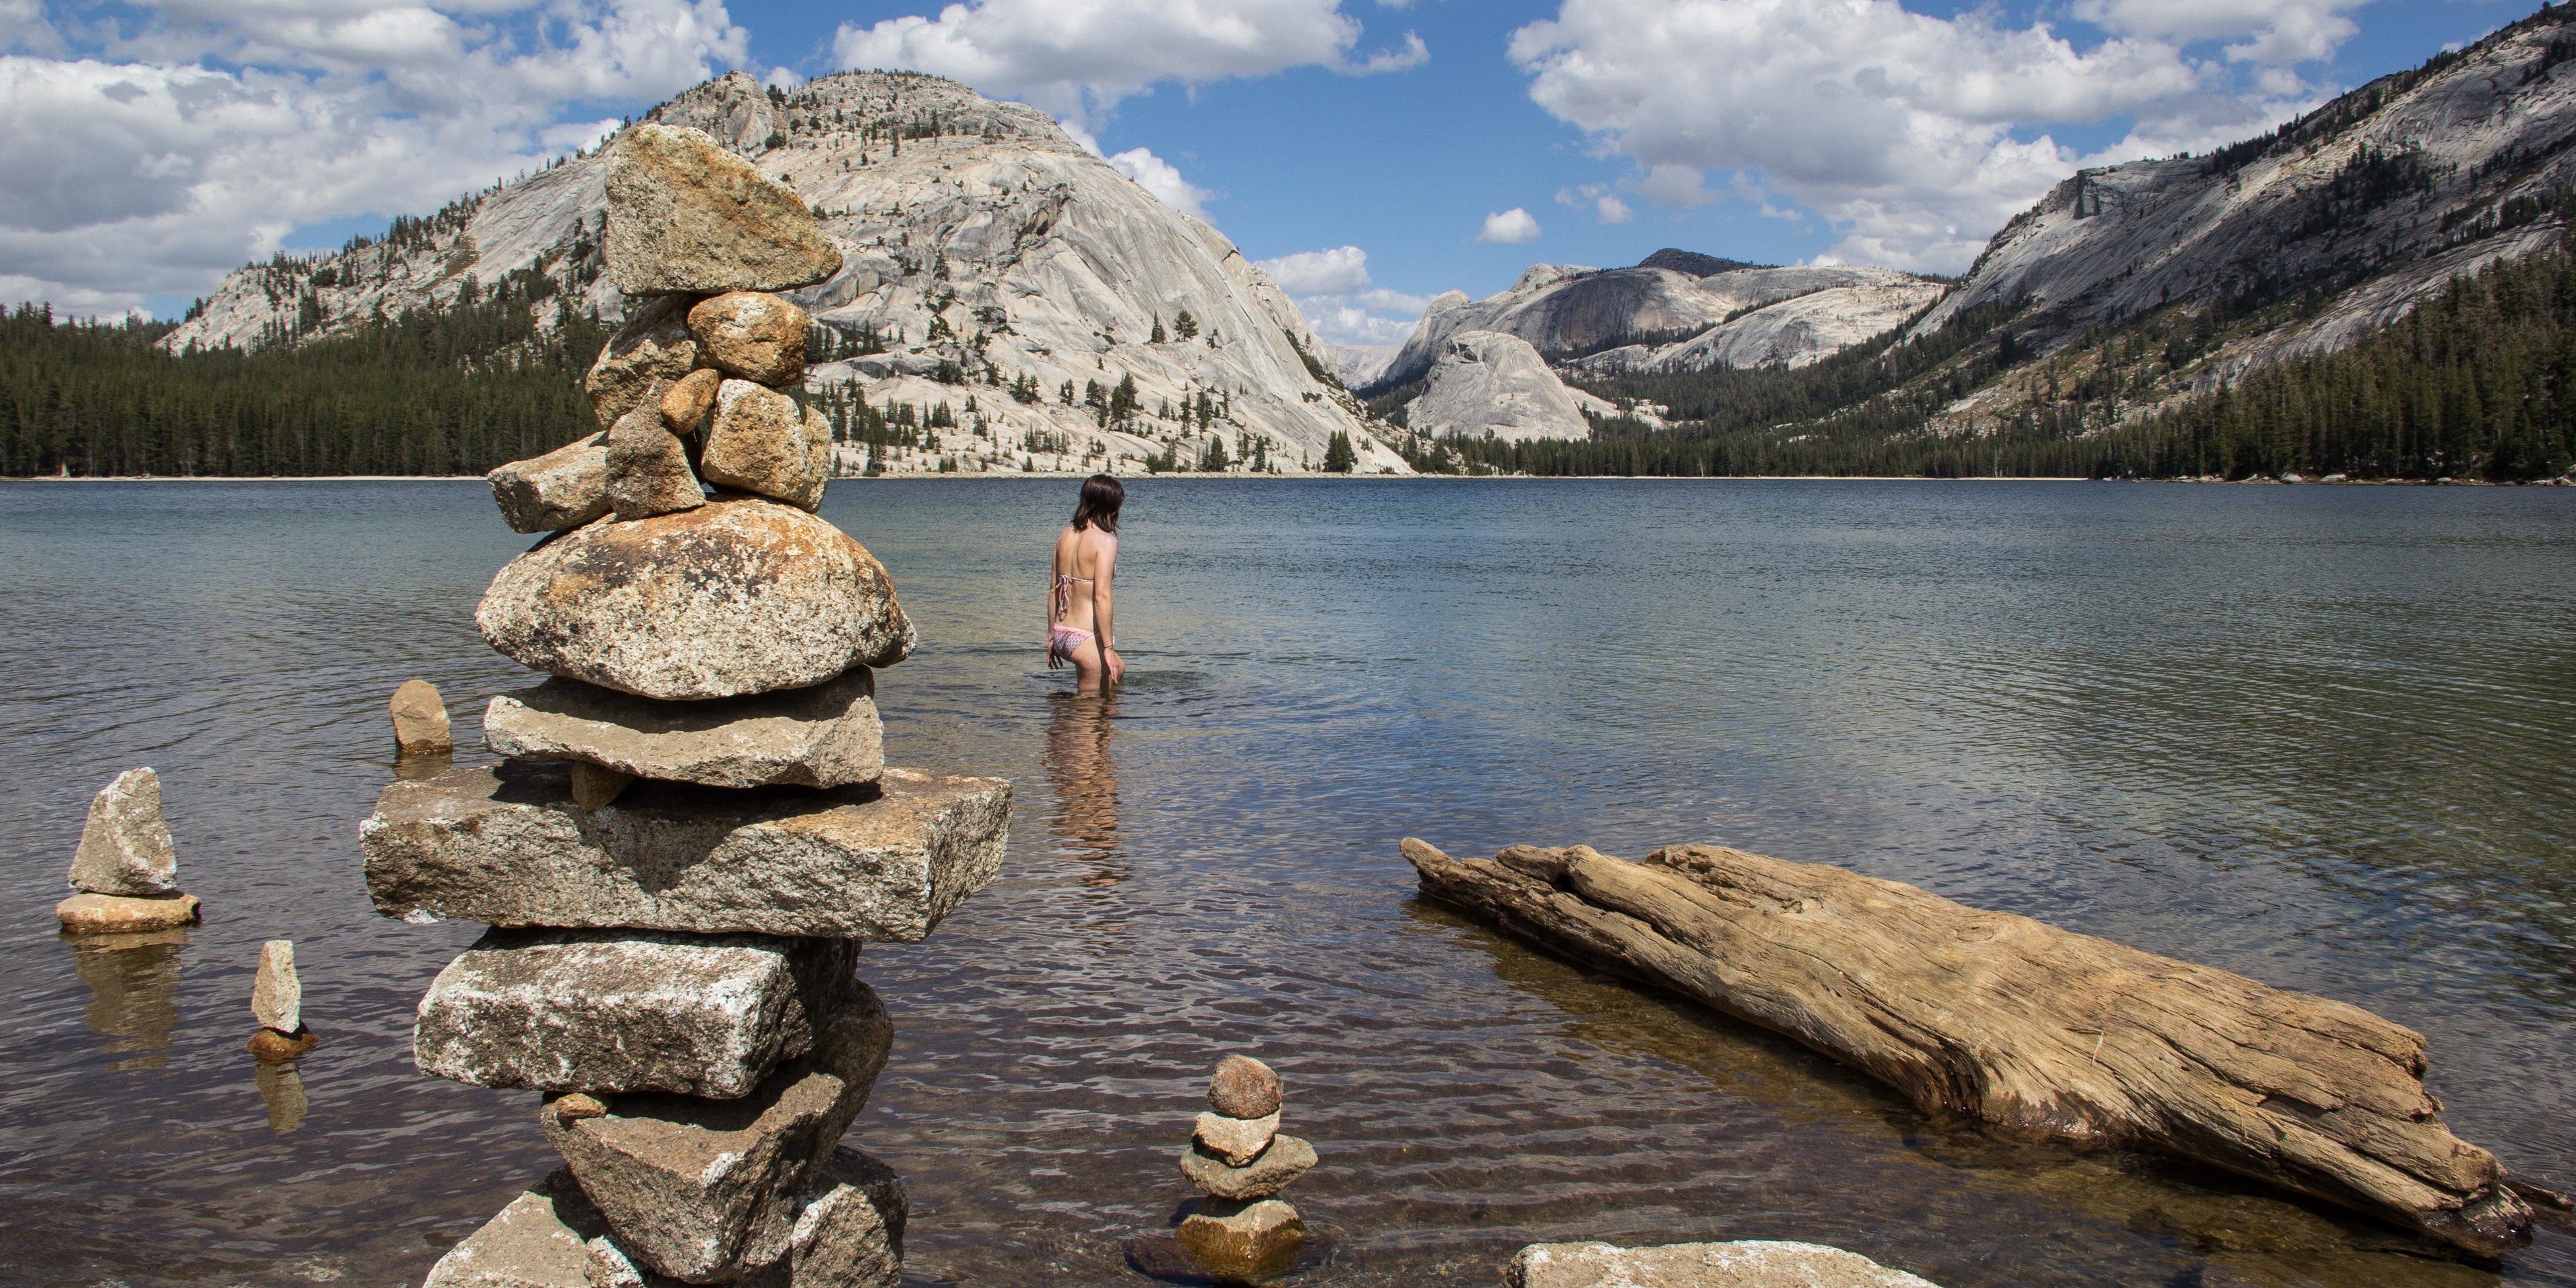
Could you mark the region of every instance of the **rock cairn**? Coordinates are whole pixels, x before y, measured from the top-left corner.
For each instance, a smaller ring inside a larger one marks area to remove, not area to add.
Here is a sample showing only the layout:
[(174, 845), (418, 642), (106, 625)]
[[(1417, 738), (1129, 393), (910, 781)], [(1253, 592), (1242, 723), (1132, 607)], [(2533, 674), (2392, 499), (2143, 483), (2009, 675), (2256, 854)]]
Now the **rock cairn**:
[(554, 534), (500, 570), (476, 611), (477, 626), (496, 650), (555, 678), (489, 703), (486, 744), (507, 761), (393, 783), (361, 830), (371, 896), (382, 913), (411, 921), (470, 918), (491, 928), (439, 974), (418, 1008), (414, 1056), (422, 1071), (475, 1085), (542, 1091), (542, 1129), (566, 1163), (442, 1258), (424, 1285), (754, 1284), (798, 1288), (896, 1283), (906, 1209), (903, 1182), (874, 1158), (840, 1144), (888, 1057), (892, 1025), (855, 966), (862, 941), (917, 942), (998, 872), (1006, 837), (1008, 783), (886, 768), (872, 670), (902, 661), (915, 642), (885, 570), (858, 543), (814, 515), (827, 479), (828, 433), (788, 393), (803, 371), (806, 315), (769, 292), (823, 280), (840, 260), (799, 200), (697, 132), (642, 125), (620, 136), (607, 169), (609, 274), (631, 298), (630, 318), (587, 378), (602, 433), (490, 475), (497, 504), (516, 529)]
[(201, 917), (199, 899), (181, 891), (177, 883), (175, 844), (164, 819), (159, 781), (153, 768), (127, 770), (93, 798), (67, 880), (76, 893), (56, 906), (57, 918), (67, 931), (86, 934), (158, 931), (193, 924)]
[(259, 1026), (247, 1046), (250, 1052), (264, 1061), (294, 1060), (318, 1045), (318, 1038), (307, 1030), (301, 1018), (301, 988), (295, 965), (293, 942), (288, 940), (270, 940), (262, 945), (250, 1006)]
[(1278, 1075), (1263, 1062), (1244, 1055), (1229, 1055), (1217, 1065), (1208, 1088), (1211, 1111), (1198, 1114), (1191, 1143), (1180, 1158), (1181, 1173), (1206, 1196), (1173, 1234), (1206, 1272), (1225, 1283), (1259, 1284), (1282, 1277), (1294, 1268), (1308, 1232), (1294, 1206), (1274, 1196), (1318, 1162), (1310, 1143), (1279, 1131), (1284, 1092)]

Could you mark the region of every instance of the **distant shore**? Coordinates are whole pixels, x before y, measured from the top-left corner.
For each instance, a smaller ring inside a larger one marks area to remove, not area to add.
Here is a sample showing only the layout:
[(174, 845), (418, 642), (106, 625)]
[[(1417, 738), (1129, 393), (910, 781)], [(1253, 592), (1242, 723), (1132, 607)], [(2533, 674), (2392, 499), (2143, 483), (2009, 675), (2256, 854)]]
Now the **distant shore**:
[[(2314, 486), (2466, 486), (2475, 487), (2576, 486), (2576, 477), (2504, 482), (2477, 479), (2339, 478), (2205, 478), (2092, 479), (2081, 476), (1979, 476), (1955, 477), (1848, 475), (1732, 475), (1710, 476), (1638, 475), (1409, 474), (1209, 474), (1178, 472), (1168, 475), (1123, 475), (1119, 477), (1212, 481), (1388, 481), (1411, 480), (1471, 482), (1494, 481), (1649, 481), (1682, 483), (1759, 481), (1969, 483), (2102, 482)], [(0, 477), (0, 483), (181, 483), (486, 482), (485, 475), (135, 476), (49, 475)], [(993, 471), (839, 476), (833, 482), (920, 480), (955, 482), (1010, 480), (1074, 480), (1090, 477), (1087, 473)]]

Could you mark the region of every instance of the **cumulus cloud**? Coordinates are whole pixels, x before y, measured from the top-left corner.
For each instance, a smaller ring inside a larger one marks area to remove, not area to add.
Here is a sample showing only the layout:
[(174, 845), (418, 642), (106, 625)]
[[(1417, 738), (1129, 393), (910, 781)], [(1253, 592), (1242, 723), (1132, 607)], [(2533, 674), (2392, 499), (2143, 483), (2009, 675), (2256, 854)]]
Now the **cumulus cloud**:
[(1600, 223), (1613, 225), (1630, 222), (1633, 218), (1633, 211), (1627, 202), (1606, 184), (1589, 184), (1560, 190), (1555, 197), (1558, 204), (1575, 209), (1591, 207)]
[(203, 0), (161, 0), (146, 23), (81, 51), (0, 55), (0, 170), (13, 178), (0, 188), (0, 297), (48, 298), (82, 312), (121, 312), (149, 293), (202, 293), (232, 267), (271, 254), (297, 226), (360, 215), (426, 210), (601, 134), (613, 122), (561, 120), (570, 104), (663, 97), (743, 59), (748, 38), (717, 0), (278, 0), (249, 5)]
[(1215, 194), (1188, 181), (1178, 169), (1145, 148), (1140, 147), (1104, 157), (1109, 165), (1140, 185), (1165, 205), (1206, 222), (1211, 222), (1203, 204)]
[(1021, 98), (1081, 127), (1094, 128), (1123, 100), (1167, 81), (1196, 85), (1236, 77), (1258, 77), (1297, 67), (1320, 66), (1351, 75), (1382, 74), (1417, 67), (1430, 57), (1422, 40), (1408, 32), (1401, 47), (1354, 56), (1364, 31), (1360, 22), (1342, 12), (1342, 0), (968, 0), (947, 5), (936, 19), (909, 16), (838, 28), (834, 55), (843, 68), (904, 68), (957, 79), (991, 96)]
[[(2330, 54), (2352, 31), (2342, 13), (2361, 0), (2080, 0), (2077, 16), (2100, 27), (2104, 37), (2083, 49), (2042, 22), (2010, 28), (1983, 7), (1947, 19), (1911, 12), (1894, 0), (1565, 0), (1558, 16), (1516, 30), (1508, 47), (1539, 105), (1640, 167), (1624, 187), (1656, 203), (1683, 208), (1717, 199), (1705, 178), (1725, 173), (1822, 217), (1844, 235), (1834, 252), (1849, 260), (1956, 270), (1971, 260), (1989, 234), (2080, 164), (2201, 147), (2249, 133), (2316, 97), (2289, 64)], [(2123, 117), (2136, 120), (2132, 136), (2097, 157), (2083, 157), (2034, 127)]]
[(1311, 328), (1328, 343), (1343, 345), (1374, 345), (1402, 343), (1429, 304), (1425, 298), (1374, 286), (1367, 265), (1367, 252), (1353, 244), (1335, 248), (1303, 252), (1256, 262), (1295, 302)]
[(1541, 228), (1537, 220), (1522, 208), (1516, 207), (1509, 210), (1488, 215), (1476, 240), (1482, 243), (1517, 245), (1531, 242), (1541, 235)]

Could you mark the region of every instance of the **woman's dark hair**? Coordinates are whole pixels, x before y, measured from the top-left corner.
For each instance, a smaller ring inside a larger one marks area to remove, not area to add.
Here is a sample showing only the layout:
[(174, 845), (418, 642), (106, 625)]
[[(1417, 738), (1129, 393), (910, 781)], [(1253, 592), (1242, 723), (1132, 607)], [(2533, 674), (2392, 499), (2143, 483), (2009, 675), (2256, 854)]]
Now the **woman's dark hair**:
[(1094, 528), (1113, 534), (1118, 531), (1118, 518), (1124, 497), (1123, 485), (1114, 477), (1107, 474), (1095, 474), (1083, 483), (1071, 523), (1074, 529)]

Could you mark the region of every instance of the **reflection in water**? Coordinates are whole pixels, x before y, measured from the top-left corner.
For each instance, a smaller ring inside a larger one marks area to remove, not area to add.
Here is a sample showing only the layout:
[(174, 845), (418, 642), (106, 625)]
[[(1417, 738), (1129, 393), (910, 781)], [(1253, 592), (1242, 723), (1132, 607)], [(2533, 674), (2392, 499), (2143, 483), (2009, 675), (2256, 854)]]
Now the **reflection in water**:
[(1116, 735), (1117, 693), (1057, 692), (1050, 694), (1054, 712), (1048, 729), (1046, 764), (1059, 804), (1051, 826), (1067, 853), (1089, 861), (1094, 869), (1081, 883), (1100, 890), (1114, 887), (1133, 873), (1118, 855), (1119, 804), (1116, 765), (1110, 746)]
[(180, 977), (179, 955), (189, 933), (184, 928), (162, 931), (115, 935), (65, 936), (71, 943), (75, 971), (90, 990), (93, 999), (83, 1018), (94, 1034), (111, 1039), (102, 1049), (108, 1055), (132, 1055), (109, 1066), (117, 1070), (165, 1068), (172, 1034), (180, 1019), (176, 996)]
[(398, 780), (404, 781), (420, 781), (434, 778), (452, 767), (453, 753), (412, 753), (398, 755), (393, 766)]
[(296, 1061), (257, 1061), (256, 1079), (259, 1092), (266, 1106), (268, 1126), (280, 1136), (294, 1132), (301, 1125), (308, 1110), (308, 1099)]

